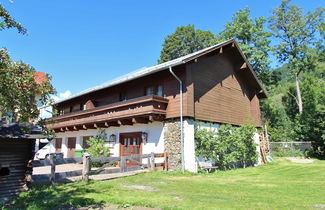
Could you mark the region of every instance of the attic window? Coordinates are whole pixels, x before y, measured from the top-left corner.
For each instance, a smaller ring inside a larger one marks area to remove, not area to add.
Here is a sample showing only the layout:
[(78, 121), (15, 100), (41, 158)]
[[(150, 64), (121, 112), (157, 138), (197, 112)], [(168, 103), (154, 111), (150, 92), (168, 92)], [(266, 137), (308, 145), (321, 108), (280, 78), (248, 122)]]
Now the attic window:
[(4, 168), (0, 168), (0, 177), (6, 176), (10, 175), (10, 171), (8, 167), (2, 167)]

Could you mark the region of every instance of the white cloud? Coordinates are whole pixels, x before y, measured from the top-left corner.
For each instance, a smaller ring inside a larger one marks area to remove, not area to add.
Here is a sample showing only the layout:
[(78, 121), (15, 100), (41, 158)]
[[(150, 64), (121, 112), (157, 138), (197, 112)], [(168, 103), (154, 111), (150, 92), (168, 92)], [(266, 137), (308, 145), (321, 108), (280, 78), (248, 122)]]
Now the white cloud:
[(66, 90), (65, 92), (60, 93), (57, 95), (53, 95), (52, 98), (55, 102), (69, 97), (73, 94), (72, 93), (70, 90)]

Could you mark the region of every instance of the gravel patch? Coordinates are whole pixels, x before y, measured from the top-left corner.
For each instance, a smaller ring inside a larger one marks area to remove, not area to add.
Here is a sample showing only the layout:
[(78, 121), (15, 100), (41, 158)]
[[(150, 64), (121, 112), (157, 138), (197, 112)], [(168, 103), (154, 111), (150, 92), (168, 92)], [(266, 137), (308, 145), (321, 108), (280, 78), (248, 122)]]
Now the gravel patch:
[(315, 207), (321, 209), (325, 209), (325, 204), (316, 204)]
[(158, 189), (150, 186), (138, 185), (126, 185), (128, 186), (123, 186), (130, 189), (142, 190), (150, 192), (158, 191)]
[(285, 158), (295, 163), (312, 163), (315, 161), (311, 159), (310, 159), (295, 157), (289, 157)]

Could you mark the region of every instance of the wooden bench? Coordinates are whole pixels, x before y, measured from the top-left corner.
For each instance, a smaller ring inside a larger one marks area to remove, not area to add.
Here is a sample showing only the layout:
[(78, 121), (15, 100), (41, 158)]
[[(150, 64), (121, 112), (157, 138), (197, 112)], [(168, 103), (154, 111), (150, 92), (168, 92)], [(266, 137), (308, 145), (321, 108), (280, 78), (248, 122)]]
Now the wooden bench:
[(213, 166), (211, 162), (204, 162), (198, 161), (199, 167), (200, 168), (204, 170), (208, 173), (212, 171), (213, 169), (217, 169), (219, 167), (217, 166)]

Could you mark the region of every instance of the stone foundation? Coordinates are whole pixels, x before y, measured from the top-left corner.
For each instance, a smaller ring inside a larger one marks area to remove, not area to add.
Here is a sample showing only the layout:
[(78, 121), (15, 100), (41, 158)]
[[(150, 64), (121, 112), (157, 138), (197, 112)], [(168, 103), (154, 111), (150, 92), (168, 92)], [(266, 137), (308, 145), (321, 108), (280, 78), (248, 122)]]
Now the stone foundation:
[(168, 154), (168, 161), (169, 169), (172, 170), (180, 170), (181, 168), (181, 149), (180, 128), (180, 124), (179, 120), (169, 120), (164, 123), (164, 146), (165, 150)]

